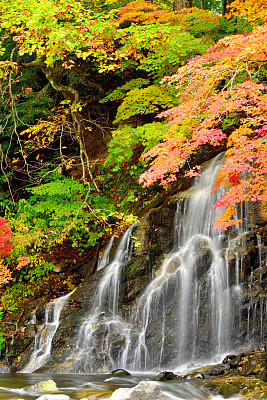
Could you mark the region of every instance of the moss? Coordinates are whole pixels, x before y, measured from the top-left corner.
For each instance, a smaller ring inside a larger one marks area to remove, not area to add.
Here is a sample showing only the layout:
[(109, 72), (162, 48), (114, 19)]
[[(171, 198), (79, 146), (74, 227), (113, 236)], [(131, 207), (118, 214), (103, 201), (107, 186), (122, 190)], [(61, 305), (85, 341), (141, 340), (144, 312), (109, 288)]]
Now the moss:
[(205, 386), (226, 398), (236, 397), (234, 398), (244, 398), (250, 400), (262, 399), (266, 399), (267, 389), (267, 384), (259, 379), (254, 377), (236, 376), (231, 377), (224, 377), (208, 380), (203, 381), (204, 386)]

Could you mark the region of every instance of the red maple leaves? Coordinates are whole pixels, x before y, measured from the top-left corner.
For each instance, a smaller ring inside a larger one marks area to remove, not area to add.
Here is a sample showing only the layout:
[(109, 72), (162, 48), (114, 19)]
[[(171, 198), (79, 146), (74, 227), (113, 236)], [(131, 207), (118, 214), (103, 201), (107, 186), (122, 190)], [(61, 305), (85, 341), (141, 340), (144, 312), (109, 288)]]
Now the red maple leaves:
[(263, 138), (267, 132), (267, 87), (260, 83), (260, 77), (266, 67), (267, 55), (267, 23), (248, 35), (239, 35), (223, 38), (203, 56), (198, 56), (179, 69), (175, 75), (163, 79), (162, 83), (168, 85), (175, 85), (180, 95), (180, 104), (158, 115), (159, 118), (167, 118), (170, 126), (164, 141), (145, 154), (143, 158), (151, 160), (150, 168), (140, 176), (140, 182), (146, 187), (158, 181), (161, 186), (177, 179), (176, 173), (185, 168), (185, 175), (191, 177), (197, 175), (197, 167), (186, 169), (186, 167), (202, 147), (212, 146), (222, 150), (226, 150), (226, 160), (217, 178), (214, 190), (222, 184), (227, 192), (214, 204), (214, 208), (221, 207), (226, 209), (224, 213), (213, 225), (223, 230), (237, 222), (234, 218), (236, 204), (246, 201), (267, 200), (265, 176), (267, 172), (267, 143)]

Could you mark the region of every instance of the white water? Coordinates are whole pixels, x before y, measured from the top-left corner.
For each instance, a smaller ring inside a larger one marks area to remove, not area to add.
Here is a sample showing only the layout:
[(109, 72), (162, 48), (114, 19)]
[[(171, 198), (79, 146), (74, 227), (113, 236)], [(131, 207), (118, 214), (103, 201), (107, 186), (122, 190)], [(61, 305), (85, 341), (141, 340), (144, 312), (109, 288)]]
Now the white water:
[[(149, 285), (140, 299), (132, 314), (130, 324), (135, 326), (130, 339), (131, 343), (127, 345), (129, 352), (127, 356), (128, 367), (138, 370), (148, 370), (152, 368), (165, 366), (170, 368), (168, 361), (175, 367), (200, 357), (201, 351), (198, 341), (199, 332), (200, 306), (203, 314), (203, 297), (206, 302), (204, 306), (207, 316), (206, 331), (209, 353), (214, 355), (223, 353), (229, 349), (230, 335), (231, 309), (229, 287), (228, 269), (221, 255), (222, 245), (221, 247), (222, 237), (220, 231), (212, 228), (213, 221), (219, 216), (218, 210), (211, 210), (211, 206), (222, 193), (218, 191), (214, 196), (210, 195), (216, 177), (222, 163), (222, 157), (216, 157), (196, 182), (194, 192), (190, 198), (183, 203), (183, 213), (181, 209), (182, 203), (178, 204), (174, 230), (177, 234), (175, 251), (167, 256), (155, 278)], [(175, 302), (172, 309), (172, 321), (168, 321), (168, 328), (176, 333), (171, 333), (172, 343), (167, 346), (171, 346), (172, 360), (163, 360), (163, 355), (171, 350), (166, 350), (166, 344), (170, 339), (166, 330), (168, 312), (171, 302), (167, 300), (168, 294), (171, 290), (175, 291), (173, 298)], [(199, 253), (202, 258), (206, 255), (210, 260), (210, 265), (205, 278), (199, 281), (198, 277), (203, 273), (199, 270), (202, 266), (196, 261)], [(151, 325), (158, 325), (155, 339), (151, 338), (151, 331), (155, 336), (155, 328), (151, 329)], [(125, 364), (121, 360), (121, 365)]]
[[(58, 327), (62, 310), (66, 304), (70, 296), (74, 291), (72, 291), (66, 295), (56, 299), (47, 304), (45, 308), (45, 321), (43, 325), (39, 328), (35, 336), (34, 350), (32, 354), (29, 363), (19, 372), (25, 373), (29, 373), (35, 371), (45, 364), (48, 360), (50, 356), (52, 341)], [(33, 322), (35, 319), (33, 316)]]
[(114, 243), (115, 235), (113, 235), (109, 241), (103, 253), (99, 259), (97, 265), (97, 271), (101, 270), (103, 268), (109, 264), (110, 262), (110, 255), (113, 244)]
[[(82, 359), (82, 371), (89, 371), (93, 370), (96, 364), (99, 363), (105, 366), (107, 363), (111, 367), (116, 365), (111, 353), (112, 340), (111, 337), (114, 336), (114, 332), (119, 331), (124, 335), (126, 334), (125, 329), (127, 330), (124, 321), (118, 314), (118, 305), (121, 270), (123, 266), (129, 259), (131, 255), (132, 245), (131, 235), (135, 225), (131, 225), (125, 232), (121, 240), (113, 260), (106, 269), (97, 289), (95, 296), (93, 308), (90, 313), (85, 319), (78, 333), (76, 361), (74, 361), (75, 370), (80, 371)], [(112, 244), (107, 247), (111, 248)]]

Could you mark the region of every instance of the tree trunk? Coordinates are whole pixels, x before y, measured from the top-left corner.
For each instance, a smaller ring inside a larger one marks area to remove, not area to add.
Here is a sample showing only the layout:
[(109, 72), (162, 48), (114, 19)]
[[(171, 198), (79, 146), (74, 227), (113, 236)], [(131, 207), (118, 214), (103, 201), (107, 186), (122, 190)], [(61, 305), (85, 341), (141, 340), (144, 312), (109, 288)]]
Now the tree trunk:
[(193, 4), (193, 0), (174, 0), (174, 4), (173, 7), (174, 11), (179, 11), (184, 8), (192, 8)]

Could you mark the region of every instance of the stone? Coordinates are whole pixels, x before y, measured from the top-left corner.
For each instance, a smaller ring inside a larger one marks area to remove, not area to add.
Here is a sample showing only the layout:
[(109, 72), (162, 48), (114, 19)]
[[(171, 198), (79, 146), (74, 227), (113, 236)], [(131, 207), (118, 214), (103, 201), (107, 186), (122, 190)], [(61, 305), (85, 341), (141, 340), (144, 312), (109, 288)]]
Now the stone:
[(11, 368), (6, 364), (1, 362), (0, 365), (0, 373), (9, 373), (11, 372)]
[(222, 363), (225, 364), (229, 361), (237, 357), (236, 355), (228, 355), (223, 359)]
[[(35, 400), (71, 400), (69, 396), (68, 395), (60, 394), (45, 394)], [(87, 400), (86, 398), (85, 400)]]
[(111, 372), (110, 373), (111, 376), (116, 377), (120, 377), (131, 376), (131, 374), (127, 371), (123, 369), (117, 369), (115, 370), (114, 370)]
[(204, 375), (200, 372), (194, 372), (196, 373), (189, 374), (188, 373), (185, 377), (185, 379), (189, 380), (192, 379), (204, 379)]
[(173, 398), (163, 393), (160, 389), (157, 383), (153, 381), (141, 381), (138, 385), (133, 388), (128, 389), (124, 388), (117, 389), (110, 398), (110, 400), (173, 400)]
[(172, 372), (166, 371), (164, 371), (162, 372), (156, 376), (155, 380), (158, 381), (162, 381), (173, 380), (178, 378), (179, 377)]
[(52, 380), (48, 380), (46, 381), (42, 381), (34, 385), (23, 388), (27, 391), (33, 391), (42, 393), (51, 392), (56, 392), (59, 390), (56, 385), (56, 383)]

